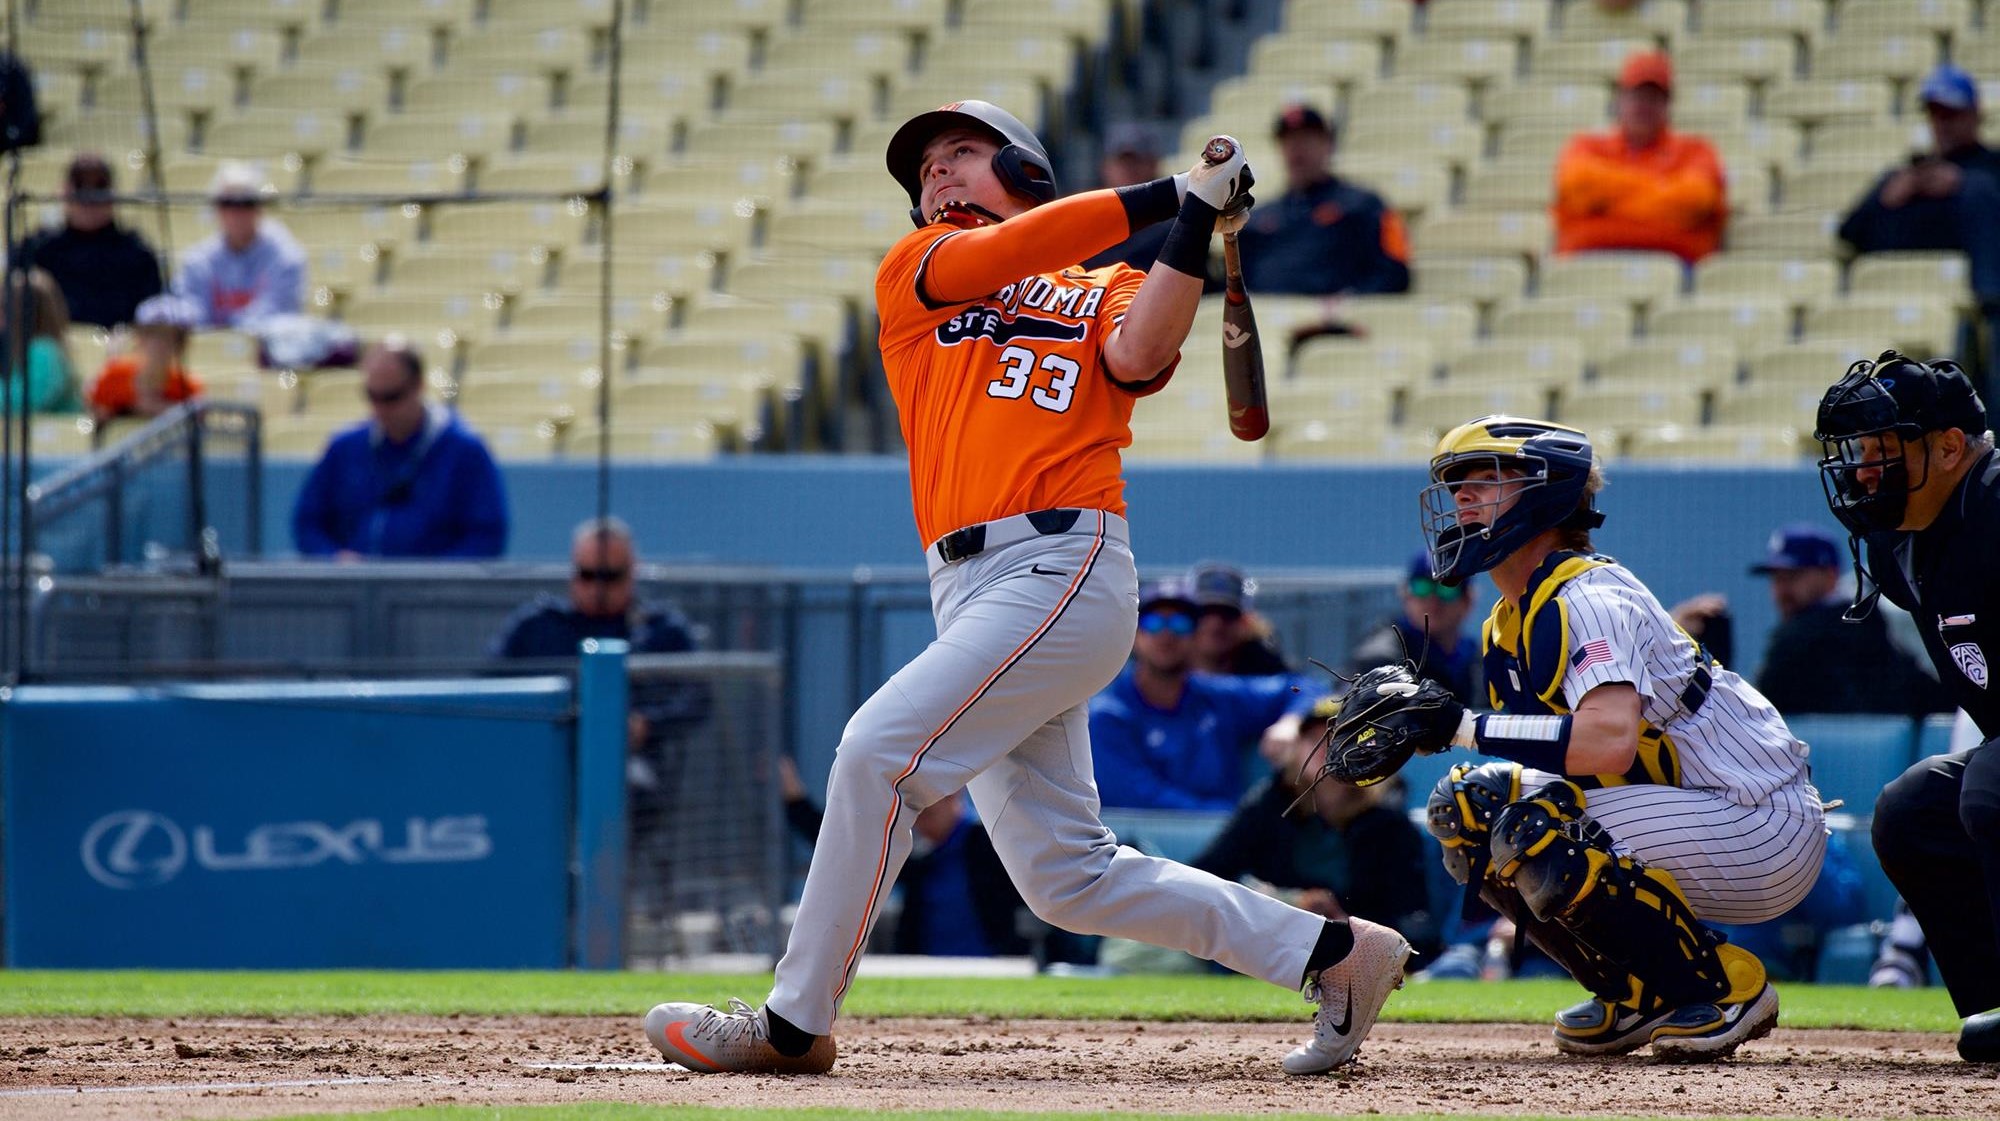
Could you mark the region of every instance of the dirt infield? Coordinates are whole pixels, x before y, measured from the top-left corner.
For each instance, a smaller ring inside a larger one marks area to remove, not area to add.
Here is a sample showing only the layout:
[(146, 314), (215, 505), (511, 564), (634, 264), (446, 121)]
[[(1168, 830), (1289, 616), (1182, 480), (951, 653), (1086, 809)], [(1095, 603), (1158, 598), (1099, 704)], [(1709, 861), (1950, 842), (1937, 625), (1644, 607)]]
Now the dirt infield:
[(377, 1018), (280, 1021), (0, 1020), (0, 1118), (120, 1119), (239, 1118), (436, 1103), (544, 1103), (603, 1100), (651, 1104), (815, 1105), (886, 1109), (1135, 1110), (1169, 1112), (1471, 1113), (1565, 1115), (1992, 1118), (2000, 1115), (2000, 1067), (1959, 1064), (1948, 1035), (1781, 1030), (1725, 1063), (1696, 1067), (1661, 1065), (1648, 1059), (1576, 1060), (1556, 1055), (1543, 1029), (1510, 1025), (1380, 1025), (1347, 1075), (1302, 1079), (1282, 1076), (1276, 1061), (1306, 1031), (1305, 1024), (1170, 1024), (881, 1020), (844, 1023), (842, 1057), (831, 1076), (752, 1079), (694, 1075), (661, 1066), (633, 1018)]

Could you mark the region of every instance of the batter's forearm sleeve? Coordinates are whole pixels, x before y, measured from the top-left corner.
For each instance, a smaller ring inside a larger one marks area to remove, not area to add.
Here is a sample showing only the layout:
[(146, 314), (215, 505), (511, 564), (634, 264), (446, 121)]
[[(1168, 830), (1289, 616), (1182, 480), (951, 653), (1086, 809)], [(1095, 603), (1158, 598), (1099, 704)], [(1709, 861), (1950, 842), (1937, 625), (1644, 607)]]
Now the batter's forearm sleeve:
[(1126, 204), (1114, 190), (1097, 190), (1049, 202), (995, 225), (980, 227), (945, 237), (934, 249), (923, 269), (923, 289), (938, 305), (960, 303), (982, 297), (1022, 278), (1069, 267), (1123, 241), (1132, 231)]

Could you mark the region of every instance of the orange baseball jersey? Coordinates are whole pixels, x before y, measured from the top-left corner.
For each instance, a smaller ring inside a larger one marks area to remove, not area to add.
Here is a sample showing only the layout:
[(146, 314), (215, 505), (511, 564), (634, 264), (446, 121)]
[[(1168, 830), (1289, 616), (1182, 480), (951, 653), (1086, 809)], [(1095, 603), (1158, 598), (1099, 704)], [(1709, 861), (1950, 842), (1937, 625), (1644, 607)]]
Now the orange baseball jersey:
[(1135, 399), (1164, 387), (1178, 361), (1144, 383), (1118, 383), (1104, 366), (1103, 347), (1146, 276), (1122, 263), (1089, 270), (1073, 263), (1116, 244), (1130, 233), (1125, 209), (1112, 191), (1095, 191), (1052, 202), (996, 225), (968, 228), (939, 221), (909, 234), (888, 252), (875, 278), (881, 352), (909, 454), (915, 518), (925, 545), (958, 528), (1042, 508), (1077, 507), (1125, 513), (1119, 450), (1131, 443), (1130, 420)]

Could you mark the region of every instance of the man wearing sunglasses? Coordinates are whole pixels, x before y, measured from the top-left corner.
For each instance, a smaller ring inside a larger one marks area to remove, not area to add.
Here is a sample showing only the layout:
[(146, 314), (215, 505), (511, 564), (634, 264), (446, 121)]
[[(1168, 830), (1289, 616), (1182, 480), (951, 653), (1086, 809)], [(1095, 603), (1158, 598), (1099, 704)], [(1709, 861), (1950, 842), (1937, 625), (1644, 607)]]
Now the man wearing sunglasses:
[(203, 311), (203, 328), (250, 328), (257, 320), (275, 314), (300, 312), (306, 285), (306, 253), (289, 232), (275, 220), (266, 220), (261, 213), (267, 184), (252, 166), (232, 161), (219, 166), (208, 193), (215, 210), (217, 233), (187, 250), (174, 281), (174, 292), (195, 301)]
[(1196, 668), (1205, 672), (1249, 676), (1288, 673), (1291, 669), (1274, 643), (1268, 621), (1250, 609), (1254, 585), (1238, 567), (1212, 561), (1199, 564), (1188, 575), (1198, 608), (1194, 657)]
[(1462, 583), (1447, 585), (1435, 579), (1428, 551), (1420, 550), (1410, 559), (1401, 592), (1402, 613), (1371, 632), (1349, 655), (1348, 672), (1357, 673), (1372, 667), (1409, 658), (1420, 663), (1421, 675), (1447, 688), (1461, 703), (1474, 704), (1485, 700), (1477, 684), (1480, 651), (1464, 629), (1472, 611), (1477, 579), (1469, 574)]
[(300, 490), (293, 516), (294, 539), (300, 554), (348, 561), (368, 557), (486, 558), (504, 553), (508, 527), (507, 505), (501, 477), (483, 441), (448, 409), (424, 400), (423, 361), (404, 338), (393, 334), (364, 353), (361, 364), (370, 419), (336, 434)]
[(1246, 790), (1248, 752), (1270, 727), (1290, 715), (1294, 721), (1308, 713), (1314, 693), (1300, 678), (1287, 674), (1243, 677), (1197, 672), (1194, 659), (1199, 607), (1194, 589), (1182, 580), (1153, 582), (1143, 587), (1132, 660), (1114, 681), (1090, 701), (1090, 737), (1097, 763), (1098, 788), (1105, 807), (1225, 811), (1233, 809)]

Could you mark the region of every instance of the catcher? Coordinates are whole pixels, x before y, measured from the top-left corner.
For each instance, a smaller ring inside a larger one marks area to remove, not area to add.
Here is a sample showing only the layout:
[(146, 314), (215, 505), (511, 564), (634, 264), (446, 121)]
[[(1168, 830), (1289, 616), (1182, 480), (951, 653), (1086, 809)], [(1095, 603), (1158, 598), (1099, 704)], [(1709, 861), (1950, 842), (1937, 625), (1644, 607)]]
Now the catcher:
[(1704, 922), (1749, 923), (1776, 917), (1804, 898), (1816, 878), (1827, 842), (1823, 805), (1808, 780), (1807, 751), (1756, 689), (1712, 660), (1629, 571), (1595, 550), (1589, 532), (1603, 522), (1594, 500), (1604, 481), (1584, 432), (1541, 421), (1491, 415), (1451, 430), (1438, 444), (1422, 499), (1424, 530), (1437, 578), (1449, 586), (1488, 571), (1501, 595), (1482, 630), (1484, 670), (1494, 714), (1476, 715), (1408, 664), (1380, 666), (1357, 677), (1329, 737), (1325, 776), (1364, 786), (1394, 774), (1415, 753), (1467, 748), (1491, 760), (1454, 765), (1431, 794), (1426, 815), (1452, 877), (1504, 914), (1593, 994), (1555, 1017), (1554, 1045), (1570, 1055), (1619, 1055), (1649, 1045), (1665, 1059), (1721, 1058), (1776, 1024), (1779, 1002), (1757, 957), (1724, 941)]

